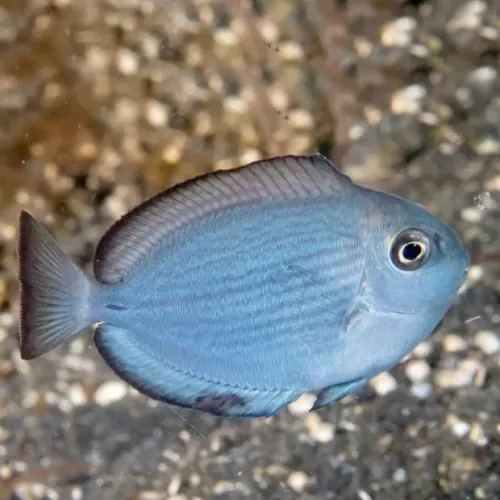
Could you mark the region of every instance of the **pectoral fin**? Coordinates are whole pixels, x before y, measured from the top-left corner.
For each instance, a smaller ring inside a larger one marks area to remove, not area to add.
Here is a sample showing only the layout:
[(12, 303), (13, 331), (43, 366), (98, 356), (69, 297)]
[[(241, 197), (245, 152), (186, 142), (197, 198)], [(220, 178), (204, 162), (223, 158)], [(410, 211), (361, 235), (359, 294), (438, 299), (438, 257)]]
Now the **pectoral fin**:
[(320, 391), (312, 408), (311, 411), (327, 406), (341, 399), (358, 389), (366, 383), (366, 379), (362, 378), (354, 381), (339, 384), (330, 386)]

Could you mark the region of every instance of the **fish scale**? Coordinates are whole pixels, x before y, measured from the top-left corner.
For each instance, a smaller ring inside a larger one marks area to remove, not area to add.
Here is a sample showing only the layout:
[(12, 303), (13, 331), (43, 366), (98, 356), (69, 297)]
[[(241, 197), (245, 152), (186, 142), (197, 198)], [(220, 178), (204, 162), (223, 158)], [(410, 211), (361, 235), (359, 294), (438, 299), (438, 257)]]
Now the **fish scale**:
[(305, 392), (317, 392), (313, 409), (321, 408), (361, 388), (371, 376), (391, 368), (417, 344), (430, 335), (452, 303), (470, 265), (468, 256), (453, 230), (423, 208), (396, 196), (356, 185), (320, 154), (308, 156), (283, 156), (260, 161), (229, 171), (213, 172), (171, 188), (142, 203), (114, 224), (99, 242), (94, 261), (95, 280), (86, 275), (37, 221), (24, 211), (20, 216), (19, 273), (21, 288), (21, 357), (31, 360), (50, 351), (96, 322), (95, 347), (115, 373), (147, 396), (171, 404), (228, 417), (258, 417), (272, 415)]

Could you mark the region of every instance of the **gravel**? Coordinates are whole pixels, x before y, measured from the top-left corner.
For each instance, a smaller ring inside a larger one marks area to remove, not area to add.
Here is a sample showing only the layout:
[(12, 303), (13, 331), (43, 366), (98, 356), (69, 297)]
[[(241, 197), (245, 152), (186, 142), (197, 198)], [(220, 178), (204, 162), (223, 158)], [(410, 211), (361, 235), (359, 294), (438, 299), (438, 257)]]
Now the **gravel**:
[[(0, 334), (0, 500), (217, 500), (228, 499), (385, 500), (500, 499), (500, 260), (500, 80), (499, 76), (500, 22), (497, 0), (352, 1), (344, 2), (177, 0), (0, 0)], [(389, 190), (423, 204), (457, 229), (471, 254), (473, 265), (455, 304), (434, 335), (421, 344), (394, 369), (373, 379), (364, 389), (327, 408), (309, 414), (315, 395), (305, 395), (273, 418), (251, 421), (230, 421), (154, 403), (127, 386), (108, 369), (93, 347), (91, 331), (31, 364), (19, 359), (16, 260), (17, 216), (22, 207), (44, 222), (75, 259), (89, 270), (93, 249), (106, 227), (147, 196), (183, 180), (214, 169), (226, 169), (273, 154), (308, 153), (318, 149), (334, 158), (344, 171), (363, 184)]]

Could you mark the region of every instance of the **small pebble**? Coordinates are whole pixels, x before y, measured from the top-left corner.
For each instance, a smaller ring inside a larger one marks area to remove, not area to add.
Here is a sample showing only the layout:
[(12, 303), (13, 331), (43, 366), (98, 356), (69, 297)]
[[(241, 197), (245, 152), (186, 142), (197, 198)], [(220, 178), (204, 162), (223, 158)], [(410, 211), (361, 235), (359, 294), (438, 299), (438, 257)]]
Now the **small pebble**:
[(237, 163), (234, 159), (230, 158), (223, 158), (219, 160), (214, 162), (213, 166), (213, 170), (215, 171), (222, 170), (230, 170), (236, 167)]
[(435, 114), (431, 112), (425, 111), (424, 111), (419, 114), (419, 120), (426, 125), (435, 126), (439, 124), (439, 117)]
[(303, 492), (306, 487), (310, 481), (309, 476), (305, 472), (301, 471), (293, 471), (289, 476), (287, 481), (289, 486), (295, 491), (299, 493)]
[[(0, 426), (0, 441), (4, 441), (11, 437), (11, 434), (8, 429), (5, 428)], [(1, 467), (0, 468), (0, 478), (5, 478), (5, 469)]]
[(201, 478), (199, 474), (193, 473), (192, 473), (189, 478), (189, 482), (192, 486), (196, 487), (197, 486), (201, 483)]
[(372, 500), (372, 498), (366, 491), (362, 490), (358, 490), (357, 493), (359, 500)]
[(134, 74), (138, 71), (139, 65), (139, 58), (137, 54), (131, 50), (126, 48), (120, 48), (117, 53), (116, 58), (116, 62), (118, 70), (123, 74), (128, 76)]
[(466, 207), (461, 210), (461, 216), (464, 221), (472, 223), (479, 223), (482, 219), (484, 215), (483, 211), (480, 208), (476, 207)]
[(366, 58), (370, 56), (373, 50), (373, 45), (370, 41), (365, 38), (356, 37), (354, 40), (354, 47), (358, 55), (362, 58)]
[(163, 148), (161, 155), (164, 162), (170, 165), (174, 165), (178, 163), (182, 158), (187, 140), (186, 136), (180, 136), (175, 138), (168, 144)]
[(297, 129), (306, 130), (311, 130), (314, 125), (314, 121), (312, 116), (310, 112), (304, 109), (296, 109), (288, 112), (288, 117), (292, 126)]
[(104, 383), (96, 390), (94, 395), (94, 399), (96, 403), (102, 406), (107, 406), (112, 404), (124, 398), (127, 392), (127, 386), (124, 382), (120, 381), (110, 381)]
[(485, 26), (480, 29), (480, 35), (484, 38), (488, 40), (497, 41), (500, 37), (499, 29), (492, 26)]
[(71, 497), (71, 500), (82, 500), (83, 498), (83, 491), (82, 487), (78, 486), (73, 486), (71, 489), (70, 493)]
[(231, 482), (223, 480), (221, 480), (216, 483), (213, 488), (213, 492), (217, 495), (221, 495), (221, 494), (234, 491), (234, 486)]
[(150, 490), (148, 491), (143, 491), (138, 495), (138, 499), (141, 500), (163, 500), (164, 496), (161, 493)]
[(53, 5), (58, 8), (65, 8), (69, 6), (73, 3), (73, 0), (52, 0)]
[(477, 332), (474, 339), (474, 343), (484, 354), (489, 355), (494, 354), (500, 350), (500, 340), (496, 334), (492, 331), (488, 330), (482, 330)]
[(469, 434), (469, 438), (472, 442), (478, 446), (485, 446), (488, 444), (489, 440), (487, 437), (481, 424), (477, 422), (474, 422), (471, 427)]
[(127, 212), (127, 207), (124, 201), (118, 197), (112, 195), (107, 198), (103, 206), (104, 212), (114, 219), (118, 219)]
[(313, 406), (316, 399), (316, 395), (310, 393), (306, 393), (301, 395), (298, 399), (291, 403), (287, 406), (288, 410), (292, 415), (297, 416), (305, 415), (310, 411)]
[(261, 153), (258, 149), (254, 148), (251, 148), (246, 150), (241, 154), (240, 159), (240, 165), (244, 165), (260, 160), (262, 157)]
[(383, 372), (378, 375), (370, 380), (370, 385), (375, 391), (379, 396), (384, 396), (396, 390), (398, 386), (396, 379), (388, 372)]
[[(493, 176), (485, 180), (484, 185), (484, 186), (487, 190), (496, 191), (500, 191), (500, 175), (493, 175)], [(2, 236), (4, 236), (3, 233)]]
[(114, 111), (114, 115), (116, 122), (121, 125), (130, 123), (135, 122), (139, 114), (139, 107), (136, 102), (131, 99), (125, 98), (119, 98), (115, 104)]
[(299, 155), (308, 154), (308, 150), (309, 152), (313, 146), (312, 143), (312, 135), (308, 133), (302, 133), (300, 134), (293, 134), (290, 136), (290, 140), (288, 148), (288, 154), (292, 154)]
[(197, 113), (195, 117), (194, 128), (194, 134), (200, 137), (205, 137), (211, 135), (214, 131), (214, 125), (213, 121), (212, 116), (209, 112), (205, 110), (201, 110), (201, 111)]
[(416, 383), (424, 381), (430, 374), (431, 370), (427, 362), (423, 360), (412, 360), (407, 363), (405, 367), (405, 372), (410, 381)]
[(314, 440), (321, 443), (326, 443), (331, 441), (334, 437), (334, 428), (332, 424), (328, 422), (321, 421), (320, 417), (315, 413), (309, 413), (305, 419), (305, 424), (308, 430), (310, 437)]
[(449, 389), (455, 389), (468, 386), (472, 384), (473, 378), (469, 372), (457, 370), (445, 369), (444, 370), (440, 370), (436, 373), (435, 380), (436, 383), (439, 387)]
[(473, 374), (479, 370), (482, 366), (481, 362), (476, 359), (468, 358), (469, 359), (464, 359), (459, 362), (458, 364), (458, 368), (457, 369), (466, 371)]
[(220, 480), (215, 484), (213, 488), (213, 492), (217, 495), (221, 495), (225, 493), (230, 493), (238, 491), (239, 492), (246, 492), (246, 487), (242, 483), (238, 482), (232, 482), (225, 480)]
[(29, 389), (24, 392), (24, 394), (22, 398), (22, 406), (25, 408), (32, 408), (39, 403), (41, 397), (40, 393), (34, 390)]
[(410, 392), (413, 397), (419, 400), (424, 400), (429, 398), (433, 391), (433, 387), (431, 383), (427, 382), (420, 383), (414, 384), (410, 387)]
[(267, 466), (266, 465), (265, 472), (266, 474), (272, 476), (281, 476), (286, 475), (287, 471), (286, 467), (280, 464), (271, 464)]
[(236, 32), (228, 28), (220, 28), (215, 31), (214, 36), (214, 40), (218, 45), (228, 47), (233, 47), (237, 45), (239, 41), (238, 37)]
[(483, 66), (476, 69), (470, 73), (470, 79), (475, 82), (480, 83), (486, 83), (488, 84), (494, 81), (498, 77), (498, 73), (493, 67), (489, 66)]
[(5, 312), (0, 314), (0, 328), (9, 328), (13, 326), (15, 324), (16, 320), (14, 316), (11, 312)]
[(175, 473), (172, 477), (169, 484), (168, 489), (168, 491), (169, 495), (173, 495), (178, 493), (180, 488), (182, 484), (182, 478), (180, 474), (179, 473)]
[(151, 59), (157, 59), (159, 55), (161, 48), (162, 41), (158, 37), (146, 32), (142, 34), (140, 41), (140, 45), (142, 53), (146, 58)]
[(43, 500), (59, 500), (60, 496), (58, 492), (52, 489), (47, 489), (43, 498)]
[[(15, 239), (17, 234), (17, 230), (15, 226), (13, 225), (8, 224), (4, 224), (0, 229), (0, 236), (3, 240), (7, 241), (11, 241)], [(29, 196), (26, 201), (27, 202), (29, 202)], [(16, 195), (16, 200), (18, 197), (18, 195)]]
[(475, 30), (480, 27), (482, 20), (482, 15), (486, 9), (486, 3), (481, 0), (472, 0), (459, 9), (449, 22), (447, 26), (450, 31), (469, 30)]
[(429, 48), (422, 44), (415, 44), (410, 47), (410, 53), (416, 57), (423, 59), (430, 56), (431, 54)]
[(248, 113), (248, 102), (241, 97), (237, 96), (227, 96), (223, 102), (225, 110), (231, 113), (240, 115)]
[(476, 202), (477, 207), (481, 210), (485, 210), (492, 209), (496, 207), (496, 203), (493, 199), (490, 192), (486, 191), (481, 193), (480, 193), (474, 197), (474, 201)]
[(67, 394), (70, 402), (75, 406), (80, 406), (87, 403), (88, 399), (87, 395), (82, 386), (75, 384), (70, 387)]
[(277, 110), (282, 112), (286, 111), (289, 105), (289, 95), (282, 89), (275, 87), (273, 87), (268, 90), (268, 97), (272, 106)]
[(278, 49), (280, 55), (284, 61), (289, 62), (299, 62), (303, 60), (304, 56), (304, 52), (301, 46), (297, 43), (293, 41), (286, 41), (279, 44)]
[(185, 55), (184, 60), (186, 67), (193, 67), (193, 68), (201, 66), (203, 59), (203, 51), (201, 47), (198, 43), (187, 43), (184, 48)]
[(391, 100), (391, 110), (396, 114), (414, 115), (420, 112), (422, 108), (422, 102), (428, 92), (423, 85), (417, 84), (413, 84), (393, 93)]
[(406, 47), (411, 41), (413, 32), (417, 26), (417, 21), (412, 17), (402, 17), (383, 25), (381, 33), (381, 41), (383, 45), (390, 47)]
[(156, 100), (148, 100), (145, 106), (145, 113), (146, 119), (151, 126), (159, 128), (167, 125), (169, 119), (169, 115), (168, 108), (163, 104)]
[(403, 483), (407, 481), (407, 474), (406, 470), (402, 468), (398, 468), (393, 474), (393, 480), (398, 483)]
[(493, 137), (486, 137), (475, 143), (472, 146), (477, 153), (484, 156), (495, 155), (500, 153), (500, 141), (499, 141)]
[(464, 87), (460, 87), (456, 90), (455, 95), (457, 100), (465, 109), (469, 109), (471, 108), (473, 104), (472, 93), (471, 89)]
[(69, 351), (74, 355), (82, 355), (87, 347), (85, 343), (82, 338), (75, 338), (69, 345)]
[(472, 385), (475, 381), (476, 376), (484, 372), (484, 368), (477, 360), (467, 359), (461, 361), (456, 369), (443, 369), (436, 372), (435, 381), (437, 385), (443, 388), (456, 389)]
[(470, 424), (462, 420), (458, 419), (455, 415), (450, 415), (447, 420), (447, 423), (450, 427), (452, 431), (456, 436), (460, 438), (464, 438), (469, 433), (471, 428)]
[(86, 52), (85, 57), (86, 68), (91, 71), (99, 72), (105, 70), (108, 66), (110, 62), (110, 57), (108, 52), (97, 46), (93, 45), (88, 48)]
[(371, 126), (375, 126), (379, 124), (382, 118), (383, 114), (382, 110), (374, 106), (369, 105), (365, 105), (363, 110), (365, 117), (367, 121)]
[(259, 135), (256, 129), (253, 125), (248, 123), (241, 124), (240, 130), (242, 141), (245, 144), (249, 146), (257, 146), (260, 144), (260, 140)]
[(366, 131), (366, 127), (361, 124), (356, 124), (352, 126), (351, 126), (348, 131), (348, 135), (349, 139), (353, 142), (358, 140), (365, 135)]
[(484, 275), (484, 268), (480, 265), (471, 265), (469, 269), (467, 278), (473, 282), (476, 282), (480, 280)]
[(274, 22), (268, 19), (259, 19), (257, 22), (257, 27), (259, 31), (261, 36), (266, 43), (274, 45), (278, 41), (280, 36), (279, 29)]
[(415, 347), (412, 352), (413, 355), (420, 358), (425, 358), (429, 356), (432, 352), (432, 345), (431, 343), (427, 341), (423, 341), (416, 346)]
[(466, 341), (460, 336), (456, 334), (450, 333), (445, 335), (442, 341), (442, 345), (444, 350), (448, 352), (453, 353), (464, 351), (467, 347)]

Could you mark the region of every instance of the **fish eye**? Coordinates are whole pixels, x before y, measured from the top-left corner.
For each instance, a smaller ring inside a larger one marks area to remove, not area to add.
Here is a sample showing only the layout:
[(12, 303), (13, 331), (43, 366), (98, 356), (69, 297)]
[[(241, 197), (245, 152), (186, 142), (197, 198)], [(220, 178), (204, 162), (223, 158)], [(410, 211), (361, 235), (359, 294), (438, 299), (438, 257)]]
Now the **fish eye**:
[(393, 264), (399, 269), (407, 271), (413, 271), (421, 268), (427, 261), (431, 252), (431, 240), (425, 232), (417, 229), (407, 229), (394, 238), (390, 251), (390, 257)]

